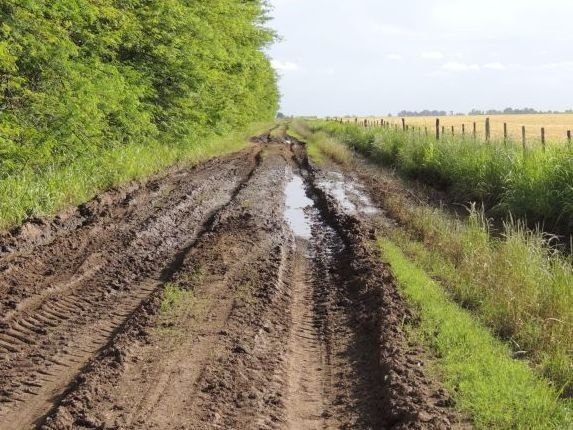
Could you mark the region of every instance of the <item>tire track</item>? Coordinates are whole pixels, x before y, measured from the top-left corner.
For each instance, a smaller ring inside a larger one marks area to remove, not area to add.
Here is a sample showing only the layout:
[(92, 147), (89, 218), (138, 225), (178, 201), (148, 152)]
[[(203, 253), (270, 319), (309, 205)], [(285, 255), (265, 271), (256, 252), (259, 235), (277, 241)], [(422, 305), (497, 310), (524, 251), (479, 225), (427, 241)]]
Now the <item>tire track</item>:
[[(211, 181), (193, 185), (192, 193), (184, 193), (180, 202), (165, 209), (158, 215), (154, 214), (130, 235), (128, 245), (117, 254), (108, 255), (106, 264), (81, 264), (75, 272), (82, 272), (68, 282), (26, 298), (9, 314), (4, 317), (0, 329), (0, 381), (10, 381), (0, 385), (0, 428), (9, 430), (34, 427), (40, 423), (43, 417), (60, 399), (66, 389), (89, 360), (105, 346), (137, 308), (162, 284), (163, 279), (176, 271), (182, 257), (213, 224), (217, 213), (229, 203), (257, 167), (257, 162), (250, 157), (243, 157), (244, 161), (236, 162), (240, 169), (210, 172)], [(241, 177), (240, 170), (248, 166), (246, 158), (251, 158), (247, 173)], [(207, 194), (208, 190), (218, 181), (218, 191)], [(91, 253), (83, 262), (95, 259)]]

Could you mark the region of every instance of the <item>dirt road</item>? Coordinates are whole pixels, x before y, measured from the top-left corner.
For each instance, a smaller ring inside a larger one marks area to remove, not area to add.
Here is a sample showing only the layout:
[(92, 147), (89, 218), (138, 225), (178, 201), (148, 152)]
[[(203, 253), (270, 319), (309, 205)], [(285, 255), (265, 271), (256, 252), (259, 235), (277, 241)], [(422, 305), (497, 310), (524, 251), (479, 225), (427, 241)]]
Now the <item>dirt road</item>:
[(359, 185), (346, 182), (341, 172), (319, 170), (308, 163), (304, 146), (291, 137), (262, 137), (241, 153), (190, 169), (174, 171), (146, 183), (108, 192), (88, 204), (50, 220), (33, 220), (0, 239), (0, 428), (4, 430), (37, 428), (52, 429), (402, 429), (451, 428), (455, 419), (448, 407), (448, 396), (426, 376), (418, 351), (409, 348), (400, 327), (409, 316), (388, 270), (381, 263), (372, 242), (372, 227), (380, 213)]

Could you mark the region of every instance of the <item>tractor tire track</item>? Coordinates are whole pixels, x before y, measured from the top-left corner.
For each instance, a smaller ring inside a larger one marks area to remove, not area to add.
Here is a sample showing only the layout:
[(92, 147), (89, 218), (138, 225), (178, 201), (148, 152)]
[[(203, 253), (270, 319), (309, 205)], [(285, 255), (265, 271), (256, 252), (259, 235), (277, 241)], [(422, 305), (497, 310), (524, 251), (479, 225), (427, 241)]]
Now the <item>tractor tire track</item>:
[[(217, 163), (207, 167), (195, 177), (183, 174), (181, 180), (167, 185), (168, 193), (163, 199), (165, 206), (158, 210), (156, 202), (138, 209), (144, 216), (133, 213), (133, 219), (122, 225), (122, 218), (112, 221), (119, 225), (104, 239), (82, 247), (87, 256), (75, 259), (76, 266), (67, 282), (41, 290), (34, 282), (28, 292), (24, 283), (18, 285), (23, 297), (2, 319), (0, 330), (0, 380), (7, 381), (0, 392), (0, 427), (7, 429), (31, 428), (39, 424), (83, 367), (115, 334), (119, 327), (177, 266), (180, 249), (188, 249), (213, 221), (214, 215), (227, 204), (256, 167), (256, 153), (252, 151), (233, 160), (222, 168)], [(49, 264), (57, 253), (72, 253), (77, 243), (64, 237), (39, 248), (40, 259), (44, 254)], [(13, 280), (18, 271), (26, 270), (26, 264), (21, 263), (7, 271)], [(32, 252), (19, 258), (37, 266), (38, 256)], [(80, 231), (79, 235), (92, 236), (94, 231)], [(106, 254), (104, 264), (96, 256)], [(111, 224), (105, 218), (101, 224)]]

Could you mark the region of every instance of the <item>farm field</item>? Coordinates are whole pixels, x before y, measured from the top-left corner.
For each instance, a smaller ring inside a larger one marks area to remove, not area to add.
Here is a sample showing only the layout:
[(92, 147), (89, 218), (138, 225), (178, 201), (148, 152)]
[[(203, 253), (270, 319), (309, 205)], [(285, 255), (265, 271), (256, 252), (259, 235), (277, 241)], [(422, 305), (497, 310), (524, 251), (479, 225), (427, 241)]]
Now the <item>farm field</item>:
[[(431, 133), (435, 130), (436, 119), (440, 118), (440, 125), (445, 127), (446, 135), (451, 135), (451, 129), (453, 125), (456, 134), (462, 134), (462, 125), (465, 125), (466, 133), (470, 135), (473, 129), (473, 123), (476, 122), (477, 137), (485, 139), (485, 121), (489, 116), (491, 127), (491, 135), (492, 139), (504, 140), (504, 123), (507, 123), (509, 138), (521, 144), (522, 136), (522, 127), (525, 126), (527, 140), (533, 143), (539, 143), (541, 139), (541, 127), (545, 128), (546, 137), (548, 142), (556, 144), (567, 143), (567, 131), (573, 131), (573, 114), (533, 114), (531, 115), (483, 115), (473, 116), (469, 115), (461, 116), (426, 117), (405, 117), (406, 124), (419, 127), (427, 127)], [(383, 119), (391, 124), (402, 126), (401, 117), (360, 117), (371, 121)]]

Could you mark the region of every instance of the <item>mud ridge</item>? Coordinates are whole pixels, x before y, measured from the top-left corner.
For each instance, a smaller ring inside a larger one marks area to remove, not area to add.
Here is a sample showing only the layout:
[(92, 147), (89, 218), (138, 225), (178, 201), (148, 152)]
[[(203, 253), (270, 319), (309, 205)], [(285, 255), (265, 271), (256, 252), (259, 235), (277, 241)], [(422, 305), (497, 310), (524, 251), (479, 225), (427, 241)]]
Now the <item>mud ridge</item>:
[[(152, 213), (147, 219), (140, 220), (136, 215), (133, 224), (134, 230), (124, 234), (120, 229), (127, 223), (120, 218), (118, 225), (119, 234), (111, 240), (104, 233), (102, 242), (89, 237), (103, 232), (98, 223), (111, 223), (104, 214), (102, 221), (95, 220), (85, 225), (87, 232), (80, 229), (79, 234), (87, 234), (88, 241), (82, 243), (82, 238), (69, 241), (67, 230), (63, 235), (37, 247), (37, 252), (8, 256), (4, 274), (13, 279), (16, 273), (30, 268), (27, 261), (34, 265), (42, 262), (42, 253), (49, 260), (57, 253), (77, 253), (77, 242), (85, 249), (97, 246), (118, 247), (117, 254), (111, 253), (111, 257), (99, 257), (102, 262), (90, 268), (80, 261), (80, 273), (76, 268), (69, 280), (55, 286), (49, 285), (43, 290), (32, 284), (33, 289), (27, 289), (24, 281), (14, 285), (23, 292), (23, 297), (3, 319), (3, 326), (0, 330), (0, 376), (11, 384), (2, 386), (0, 412), (1, 428), (26, 428), (31, 425), (37, 425), (48, 410), (58, 403), (66, 389), (85, 364), (121, 330), (122, 323), (129, 320), (141, 303), (154, 292), (161, 283), (161, 278), (177, 268), (177, 247), (189, 247), (206, 230), (218, 209), (224, 207), (226, 187), (231, 199), (235, 192), (233, 174), (239, 189), (256, 167), (256, 162), (248, 168), (250, 155), (237, 158), (236, 163), (248, 172), (244, 177), (239, 169), (224, 178), (226, 185), (209, 200), (201, 196), (201, 185), (190, 184), (172, 192), (171, 187), (183, 185), (182, 180), (166, 186), (165, 208), (156, 206), (154, 200), (149, 200)], [(204, 172), (213, 177), (211, 171), (217, 164), (205, 165)], [(182, 215), (185, 220), (173, 231), (174, 222)], [(14, 301), (13, 289), (5, 297)], [(188, 179), (187, 172), (182, 172), (181, 179)], [(56, 272), (59, 266), (55, 264), (50, 270)], [(188, 212), (193, 203), (197, 207)], [(61, 273), (55, 273), (53, 277), (61, 277)], [(103, 255), (103, 251), (96, 251), (97, 255)], [(234, 170), (232, 161), (229, 166)]]

